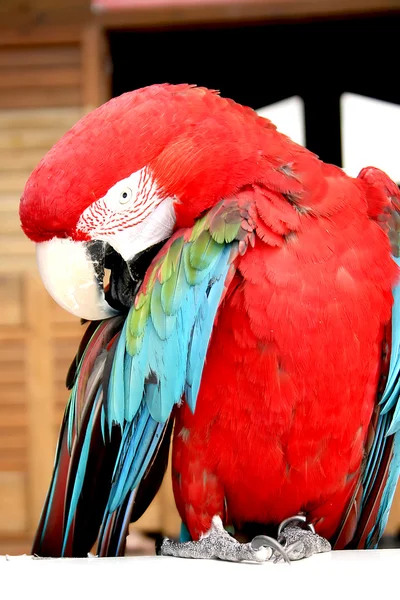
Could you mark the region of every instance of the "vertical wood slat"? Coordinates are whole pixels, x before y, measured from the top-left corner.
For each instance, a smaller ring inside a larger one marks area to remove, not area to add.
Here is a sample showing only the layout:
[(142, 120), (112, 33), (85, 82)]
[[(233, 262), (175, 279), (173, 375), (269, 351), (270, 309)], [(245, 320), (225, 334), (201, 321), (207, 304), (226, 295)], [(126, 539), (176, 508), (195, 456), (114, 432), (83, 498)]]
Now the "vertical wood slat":
[(111, 65), (106, 38), (103, 29), (93, 21), (84, 28), (82, 36), (82, 90), (83, 104), (87, 111), (92, 110), (110, 99), (111, 95)]
[(396, 492), (394, 498), (387, 525), (385, 532), (389, 535), (398, 535), (400, 531), (400, 484), (398, 484)]
[(53, 424), (54, 396), (52, 370), (51, 337), (51, 329), (49, 317), (50, 299), (41, 281), (33, 276), (27, 274), (25, 288), (25, 302), (28, 332), (26, 343), (26, 375), (28, 398), (29, 463), (28, 478), (27, 519), (29, 532), (35, 532), (44, 501), (44, 490), (48, 490), (54, 460), (55, 440)]
[(176, 506), (172, 488), (171, 465), (171, 452), (170, 454), (169, 463), (163, 482), (159, 491), (159, 499), (161, 511), (161, 528), (160, 528), (164, 535), (173, 538), (179, 535), (181, 520)]

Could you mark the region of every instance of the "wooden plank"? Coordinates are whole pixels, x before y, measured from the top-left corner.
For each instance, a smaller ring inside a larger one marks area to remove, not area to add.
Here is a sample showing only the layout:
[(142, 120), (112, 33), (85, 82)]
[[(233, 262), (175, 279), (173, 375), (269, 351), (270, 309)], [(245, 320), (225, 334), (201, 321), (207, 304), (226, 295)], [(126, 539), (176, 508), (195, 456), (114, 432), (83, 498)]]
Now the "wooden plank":
[[(20, 235), (21, 229), (19, 216), (18, 211), (18, 203), (17, 203), (14, 211), (10, 212), (2, 212), (0, 219), (0, 235)], [(0, 316), (0, 323), (1, 321), (1, 314)], [(1, 204), (1, 197), (0, 202)]]
[(163, 534), (171, 538), (178, 537), (180, 531), (181, 521), (179, 514), (176, 507), (172, 486), (171, 467), (171, 457), (170, 455), (169, 464), (165, 476), (158, 494), (160, 498), (161, 514), (161, 530)]
[[(4, 149), (0, 149), (0, 174), (9, 173), (21, 173), (29, 175), (43, 157), (46, 151), (45, 149), (31, 149), (27, 150), (21, 149)], [(3, 200), (0, 194), (0, 202)]]
[(17, 46), (15, 47), (37, 45), (41, 46), (52, 45), (58, 45), (80, 43), (82, 24), (53, 25), (37, 23), (29, 27), (12, 26), (11, 24), (7, 24), (7, 27), (2, 28), (0, 39), (0, 47), (4, 47)]
[[(16, 195), (20, 195), (24, 188), (26, 182), (29, 176), (29, 172), (14, 172), (0, 171), (0, 194), (5, 193), (6, 195), (15, 193)], [(16, 135), (14, 139), (17, 143), (21, 143), (17, 136)], [(1, 136), (0, 132), (0, 144), (2, 143)]]
[(54, 369), (53, 376), (54, 382), (60, 389), (64, 390), (65, 386), (66, 376), (70, 365), (76, 353), (77, 352), (72, 352), (67, 360), (60, 361), (54, 360)]
[(25, 474), (18, 472), (0, 472), (0, 532), (23, 532), (26, 528), (25, 508), (26, 490)]
[(73, 65), (80, 66), (81, 56), (80, 48), (78, 44), (69, 44), (52, 47), (47, 47), (37, 46), (18, 48), (2, 48), (0, 51), (0, 68), (6, 67), (10, 69), (18, 68), (44, 67), (54, 66), (58, 67), (66, 65)]
[(398, 535), (400, 532), (400, 484), (398, 484), (396, 492), (394, 498), (388, 521), (387, 526), (385, 532), (390, 535)]
[(81, 87), (62, 88), (64, 87), (53, 88), (44, 86), (36, 88), (21, 88), (18, 90), (3, 90), (0, 96), (0, 109), (12, 109), (32, 108), (37, 107), (42, 108), (46, 107), (75, 106), (80, 106), (82, 102)]
[[(51, 320), (53, 324), (58, 325), (62, 328), (66, 325), (70, 324), (70, 326), (75, 327), (75, 332), (80, 332), (79, 335), (82, 336), (85, 329), (85, 327), (80, 324), (80, 319), (59, 306), (56, 302), (52, 300), (51, 303)], [(58, 333), (56, 334), (58, 338)]]
[(3, 342), (7, 341), (8, 342), (18, 342), (19, 340), (23, 340), (26, 336), (26, 331), (23, 327), (7, 326), (0, 326), (0, 341)]
[(117, 10), (98, 10), (96, 21), (106, 28), (119, 29), (131, 29), (180, 26), (186, 27), (195, 24), (239, 23), (243, 25), (256, 22), (293, 21), (336, 17), (390, 12), (395, 13), (400, 12), (399, 0), (338, 0), (334, 2), (328, 0), (242, 0), (198, 2), (189, 4), (160, 3), (158, 6), (142, 3), (134, 7)]
[[(13, 150), (15, 156), (16, 151), (35, 150), (41, 149), (45, 153), (61, 137), (59, 130), (47, 129), (48, 128), (39, 129), (20, 129), (14, 128), (16, 129), (4, 130), (0, 130), (0, 150)], [(10, 174), (10, 177), (15, 177), (15, 174)], [(0, 192), (2, 191), (0, 187)]]
[(16, 406), (21, 406), (25, 407), (26, 395), (25, 386), (21, 385), (21, 381), (13, 384), (4, 384), (3, 387), (0, 402), (2, 406), (7, 407), (11, 410)]
[[(27, 423), (27, 415), (26, 411), (25, 406), (19, 405), (11, 408), (7, 406), (0, 404), (0, 417), (1, 429), (5, 428), (25, 430)], [(1, 437), (1, 430), (0, 435)]]
[(0, 472), (21, 472), (25, 473), (27, 469), (26, 454), (26, 449), (15, 449), (11, 451), (4, 451), (0, 457)]
[(71, 0), (69, 3), (64, 0), (26, 0), (22, 3), (15, 0), (2, 0), (0, 7), (0, 29), (17, 28), (24, 30), (28, 28), (36, 29), (39, 23), (44, 23), (48, 26), (54, 26), (80, 24), (87, 21), (90, 17), (90, 5), (89, 0)]
[[(54, 337), (65, 339), (76, 340), (79, 342), (84, 332), (84, 328), (80, 325), (77, 319), (77, 323), (67, 324), (68, 323), (54, 324), (52, 322), (52, 332)], [(8, 341), (17, 343), (20, 340), (24, 340), (27, 334), (25, 327), (12, 326), (10, 327), (0, 326), (0, 342)], [(50, 297), (49, 295), (49, 301), (52, 301)], [(36, 272), (36, 268), (32, 272)]]
[(48, 87), (73, 87), (81, 85), (81, 70), (79, 65), (74, 66), (65, 66), (61, 67), (53, 66), (41, 68), (30, 67), (26, 68), (0, 68), (0, 91), (16, 88), (19, 90), (20, 88), (37, 87), (44, 83)]
[(73, 107), (49, 108), (44, 110), (40, 109), (8, 110), (4, 110), (0, 111), (0, 129), (23, 129), (49, 129), (63, 132), (70, 128), (73, 124), (83, 116), (84, 112), (80, 106)]
[[(5, 235), (1, 236), (0, 241), (0, 254), (3, 258), (7, 257), (7, 260), (10, 261), (10, 256), (12, 257), (20, 255), (34, 255), (35, 251), (35, 245), (21, 232), (20, 236), (10, 235)], [(2, 271), (1, 266), (0, 271)]]
[[(75, 355), (77, 351), (81, 336), (80, 336), (76, 338), (65, 339), (57, 337), (53, 341), (52, 348), (55, 366), (61, 365), (64, 370), (60, 378), (64, 381), (65, 380), (66, 372)], [(82, 327), (82, 336), (84, 331)]]
[(4, 531), (0, 539), (0, 555), (20, 556), (24, 554), (30, 554), (32, 541), (31, 536), (27, 537), (24, 535), (19, 536), (11, 537), (11, 532), (7, 532), (6, 535)]
[(0, 456), (3, 451), (9, 450), (13, 450), (22, 448), (26, 448), (27, 442), (26, 433), (23, 431), (18, 431), (14, 432), (11, 428), (0, 428)]
[[(8, 340), (8, 343), (5, 345), (0, 345), (0, 361), (10, 361), (12, 362), (21, 359), (24, 355), (24, 346), (20, 341), (16, 340)], [(18, 329), (13, 327), (12, 327), (13, 330)], [(7, 329), (11, 330), (11, 328)], [(1, 325), (0, 328), (1, 331)]]
[(20, 196), (19, 194), (15, 194), (11, 195), (7, 194), (0, 194), (0, 219), (4, 213), (11, 212), (15, 211), (19, 204)]
[(32, 272), (36, 269), (36, 264), (35, 253), (33, 252), (29, 255), (13, 256), (11, 261), (8, 256), (6, 259), (0, 258), (0, 273), (9, 273), (13, 274), (17, 273)]
[(1, 305), (0, 318), (0, 325), (16, 325), (22, 323), (22, 309), (21, 286), (21, 281), (19, 276), (3, 275), (0, 274)]
[(19, 361), (14, 363), (10, 362), (0, 364), (0, 379), (1, 383), (5, 386), (8, 384), (12, 383), (16, 384), (20, 383), (24, 376), (24, 367), (23, 362)]
[(41, 282), (38, 278), (28, 275), (25, 282), (25, 307), (29, 329), (29, 335), (27, 341), (27, 364), (26, 375), (27, 387), (29, 432), (28, 436), (29, 444), (28, 518), (28, 530), (35, 531), (50, 480), (53, 465), (55, 444), (53, 428), (53, 396), (51, 338), (51, 330), (49, 318), (49, 297)]
[(38, 12), (43, 13), (42, 18), (60, 15), (63, 15), (65, 11), (72, 10), (79, 10), (86, 13), (90, 12), (90, 0), (26, 0), (23, 4), (19, 3), (14, 0), (2, 0), (0, 15), (2, 12), (9, 16), (13, 14), (34, 13)]
[(109, 56), (108, 47), (103, 29), (93, 22), (84, 27), (82, 38), (82, 69), (83, 103), (86, 109), (90, 110), (107, 101), (111, 96), (111, 60)]

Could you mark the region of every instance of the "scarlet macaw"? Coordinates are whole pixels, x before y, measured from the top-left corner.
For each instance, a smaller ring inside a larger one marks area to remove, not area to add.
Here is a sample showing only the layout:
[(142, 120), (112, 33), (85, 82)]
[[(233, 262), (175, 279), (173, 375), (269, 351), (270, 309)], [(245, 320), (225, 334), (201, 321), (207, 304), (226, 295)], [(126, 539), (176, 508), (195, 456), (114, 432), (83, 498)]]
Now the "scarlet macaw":
[[(278, 132), (271, 122), (210, 90), (186, 85), (155, 85), (114, 98), (82, 119), (52, 148), (29, 177), (20, 203), (22, 229), (37, 245), (38, 264), (45, 287), (60, 305), (89, 322), (67, 382), (71, 393), (61, 430), (52, 480), (32, 551), (41, 556), (85, 556), (98, 537), (98, 555), (123, 554), (128, 525), (146, 511), (164, 476), (173, 429), (172, 471), (175, 500), (183, 522), (181, 544), (165, 539), (158, 551), (163, 554), (257, 560), (302, 557), (331, 548), (367, 548), (376, 546), (386, 522), (400, 470), (399, 348), (400, 344), (398, 262), (399, 189), (384, 173), (370, 166), (353, 179)], [(263, 535), (240, 545), (227, 530), (243, 541), (255, 534), (273, 534), (281, 544)], [(110, 284), (103, 286), (105, 268), (110, 270)]]

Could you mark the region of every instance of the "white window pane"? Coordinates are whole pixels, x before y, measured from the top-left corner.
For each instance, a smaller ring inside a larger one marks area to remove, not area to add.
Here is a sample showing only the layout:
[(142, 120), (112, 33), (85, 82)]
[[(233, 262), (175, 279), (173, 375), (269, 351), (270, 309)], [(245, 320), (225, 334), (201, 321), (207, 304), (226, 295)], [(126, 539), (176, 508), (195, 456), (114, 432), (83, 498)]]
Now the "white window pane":
[(287, 135), (296, 142), (304, 146), (305, 144), (305, 128), (304, 105), (303, 99), (297, 96), (292, 97), (284, 100), (261, 108), (257, 110), (258, 114), (271, 120), (277, 127), (279, 131)]
[(345, 92), (341, 97), (341, 128), (343, 165), (344, 169), (349, 175), (356, 176), (363, 167), (374, 166), (384, 170), (395, 182), (400, 182), (400, 109), (399, 105)]

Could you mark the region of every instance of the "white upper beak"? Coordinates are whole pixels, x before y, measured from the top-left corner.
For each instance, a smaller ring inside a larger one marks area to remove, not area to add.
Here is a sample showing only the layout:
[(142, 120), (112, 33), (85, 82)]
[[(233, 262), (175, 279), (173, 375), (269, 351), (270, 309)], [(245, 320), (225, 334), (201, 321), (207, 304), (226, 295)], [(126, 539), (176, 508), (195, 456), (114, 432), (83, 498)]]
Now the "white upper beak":
[[(88, 245), (84, 242), (75, 242), (69, 239), (54, 238), (49, 241), (38, 243), (35, 248), (40, 275), (47, 290), (56, 302), (63, 308), (74, 315), (87, 320), (99, 320), (108, 318), (118, 313), (106, 302), (104, 293), (103, 282), (104, 268), (100, 265), (96, 265), (91, 258), (87, 249)], [(100, 267), (97, 271), (96, 266)]]

